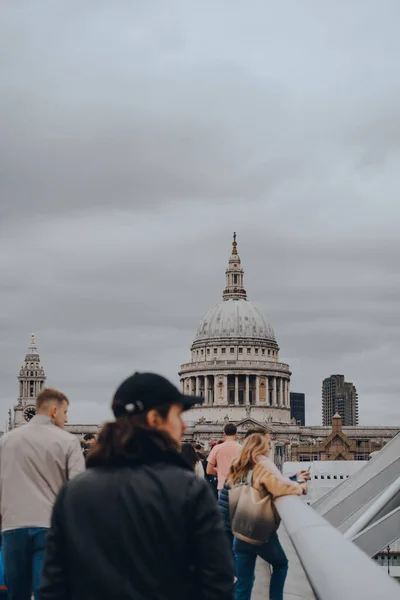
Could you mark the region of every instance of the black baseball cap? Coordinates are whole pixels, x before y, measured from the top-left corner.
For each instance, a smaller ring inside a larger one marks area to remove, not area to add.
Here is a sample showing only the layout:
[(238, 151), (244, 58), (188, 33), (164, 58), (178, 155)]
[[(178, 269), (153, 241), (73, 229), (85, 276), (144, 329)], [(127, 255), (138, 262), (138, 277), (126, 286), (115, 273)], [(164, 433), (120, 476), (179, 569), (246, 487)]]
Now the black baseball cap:
[(203, 404), (204, 398), (200, 397), (184, 395), (171, 383), (165, 378), (159, 375), (151, 373), (139, 373), (137, 372), (128, 378), (120, 385), (115, 393), (112, 406), (115, 417), (121, 416), (125, 414), (140, 414), (164, 404), (174, 404), (178, 403), (183, 404), (185, 411), (191, 408), (196, 404)]

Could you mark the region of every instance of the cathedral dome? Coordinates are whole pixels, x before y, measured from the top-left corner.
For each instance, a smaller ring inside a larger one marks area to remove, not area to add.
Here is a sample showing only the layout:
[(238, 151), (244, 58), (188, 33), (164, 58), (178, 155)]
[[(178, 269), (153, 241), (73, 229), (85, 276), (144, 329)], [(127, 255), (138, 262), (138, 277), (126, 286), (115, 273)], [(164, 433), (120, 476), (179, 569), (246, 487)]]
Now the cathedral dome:
[(219, 303), (208, 311), (201, 321), (198, 328), (195, 342), (220, 339), (232, 338), (236, 338), (252, 340), (263, 340), (275, 343), (275, 335), (272, 327), (258, 308), (248, 300), (242, 299), (234, 299), (230, 298)]

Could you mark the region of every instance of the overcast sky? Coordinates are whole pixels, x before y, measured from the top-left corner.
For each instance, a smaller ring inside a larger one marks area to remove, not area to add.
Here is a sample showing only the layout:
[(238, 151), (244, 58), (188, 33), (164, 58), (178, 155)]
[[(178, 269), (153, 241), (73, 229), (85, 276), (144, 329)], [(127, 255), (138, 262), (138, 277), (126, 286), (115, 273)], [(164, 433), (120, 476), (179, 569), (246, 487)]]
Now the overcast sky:
[(200, 317), (222, 296), (232, 231), (236, 229), (249, 298), (265, 311), (276, 332), (283, 359), (293, 371), (291, 388), (306, 394), (308, 424), (321, 423), (321, 380), (332, 373), (343, 373), (359, 390), (360, 423), (400, 425), (399, 394), (400, 316), (400, 73), (399, 0), (246, 2), (173, 0), (56, 2), (3, 0), (0, 21), (0, 159), (1, 383), (0, 430), (18, 394), (17, 376), (33, 331), (49, 383), (65, 391), (71, 400), (70, 417), (73, 423), (98, 423), (108, 418), (110, 400), (118, 382), (135, 370), (155, 370), (178, 382), (177, 370), (187, 359)]

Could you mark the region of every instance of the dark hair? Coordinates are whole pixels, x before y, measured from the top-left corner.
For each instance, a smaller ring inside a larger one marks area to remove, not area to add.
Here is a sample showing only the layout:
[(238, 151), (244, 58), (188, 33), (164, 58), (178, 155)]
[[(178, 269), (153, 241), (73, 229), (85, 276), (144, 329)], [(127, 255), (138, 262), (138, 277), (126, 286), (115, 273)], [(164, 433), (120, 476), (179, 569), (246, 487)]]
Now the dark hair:
[[(159, 458), (164, 453), (178, 449), (178, 445), (166, 432), (150, 427), (147, 422), (147, 412), (134, 416), (127, 414), (119, 417), (113, 422), (106, 423), (102, 428), (96, 441), (89, 452), (87, 463), (87, 467), (124, 465), (134, 463), (150, 463)], [(160, 415), (161, 419), (165, 421), (172, 405), (166, 404), (153, 409)]]
[(88, 433), (84, 435), (83, 438), (84, 441), (88, 441), (94, 439), (96, 439), (96, 436), (92, 433)]
[(185, 459), (192, 467), (194, 470), (197, 460), (198, 462), (198, 457), (196, 452), (192, 444), (188, 443), (184, 443), (181, 447), (181, 453), (182, 455)]
[(45, 405), (51, 403), (49, 402), (56, 401), (60, 406), (64, 402), (69, 403), (68, 399), (63, 393), (56, 389), (52, 388), (43, 388), (39, 393), (36, 399), (36, 409), (39, 410)]
[(237, 431), (237, 427), (232, 423), (227, 423), (224, 428), (224, 434), (227, 436), (232, 436), (236, 435)]
[(265, 435), (268, 433), (267, 429), (262, 427), (253, 427), (255, 428), (248, 429), (245, 435), (245, 439), (251, 435), (254, 434), (259, 433), (257, 434)]

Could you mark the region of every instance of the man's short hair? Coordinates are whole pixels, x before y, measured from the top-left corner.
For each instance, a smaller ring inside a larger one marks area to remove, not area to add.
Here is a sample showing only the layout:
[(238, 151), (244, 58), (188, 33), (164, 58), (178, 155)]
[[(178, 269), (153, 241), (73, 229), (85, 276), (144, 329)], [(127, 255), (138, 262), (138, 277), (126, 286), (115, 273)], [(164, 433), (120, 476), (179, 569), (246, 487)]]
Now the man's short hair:
[(68, 399), (63, 393), (58, 390), (51, 388), (43, 388), (36, 398), (36, 410), (39, 410), (45, 406), (45, 405), (55, 401), (60, 405), (64, 402), (69, 403)]
[(94, 439), (96, 439), (96, 436), (92, 433), (88, 433), (84, 435), (83, 438), (84, 441), (88, 441)]
[(266, 428), (260, 427), (254, 427), (249, 429), (248, 429), (245, 435), (245, 439), (251, 435), (253, 434), (257, 434), (266, 435), (268, 432)]
[(224, 428), (224, 434), (227, 436), (233, 436), (237, 434), (237, 427), (232, 423), (227, 423)]

